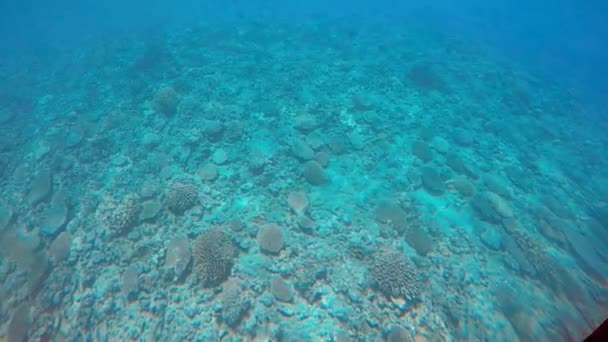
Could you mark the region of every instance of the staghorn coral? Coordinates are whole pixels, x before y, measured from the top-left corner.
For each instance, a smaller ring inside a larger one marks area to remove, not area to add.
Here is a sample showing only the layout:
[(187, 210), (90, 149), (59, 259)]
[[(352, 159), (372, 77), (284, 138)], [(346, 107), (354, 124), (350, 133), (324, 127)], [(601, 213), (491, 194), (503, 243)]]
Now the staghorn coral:
[(173, 213), (177, 215), (180, 215), (197, 204), (199, 193), (197, 188), (194, 184), (190, 182), (179, 181), (172, 184), (165, 195), (165, 203), (168, 209)]
[(199, 236), (194, 243), (193, 254), (193, 258), (194, 262), (193, 267), (194, 272), (204, 287), (214, 287), (219, 285), (229, 277), (238, 251), (231, 239), (224, 233), (218, 230), (210, 230)]
[(382, 249), (372, 259), (370, 272), (379, 290), (387, 296), (392, 297), (402, 297), (407, 300), (412, 300), (417, 298), (420, 294), (421, 286), (418, 272), (412, 262), (401, 252), (394, 250), (386, 249)]

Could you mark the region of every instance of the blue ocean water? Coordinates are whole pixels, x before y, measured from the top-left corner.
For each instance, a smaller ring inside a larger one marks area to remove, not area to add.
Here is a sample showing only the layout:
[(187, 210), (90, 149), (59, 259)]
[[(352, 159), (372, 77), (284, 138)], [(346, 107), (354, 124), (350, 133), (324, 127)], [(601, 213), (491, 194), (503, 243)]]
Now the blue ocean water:
[(580, 341), (608, 316), (608, 148), (606, 98), (608, 91), (608, 7), (597, 1), (433, 1), (312, 1), (296, 4), (274, 1), (89, 1), (2, 1), (0, 11), (0, 337), (11, 341)]

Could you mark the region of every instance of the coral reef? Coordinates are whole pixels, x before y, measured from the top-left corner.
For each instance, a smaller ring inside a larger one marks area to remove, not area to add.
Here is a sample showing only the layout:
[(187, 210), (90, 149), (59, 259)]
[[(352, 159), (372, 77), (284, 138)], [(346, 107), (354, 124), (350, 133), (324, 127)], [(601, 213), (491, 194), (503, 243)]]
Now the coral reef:
[(276, 341), (325, 341), (578, 340), (605, 315), (608, 250), (608, 175), (607, 139), (600, 114), (556, 80), (497, 56), (459, 33), (437, 34), (408, 21), (386, 25), (347, 16), (339, 20), (305, 15), (306, 20), (276, 21), (262, 13), (205, 20), (195, 26), (188, 22), (99, 39), (93, 35), (76, 48), (68, 44), (40, 62), (7, 54), (0, 65), (0, 339), (43, 341)]

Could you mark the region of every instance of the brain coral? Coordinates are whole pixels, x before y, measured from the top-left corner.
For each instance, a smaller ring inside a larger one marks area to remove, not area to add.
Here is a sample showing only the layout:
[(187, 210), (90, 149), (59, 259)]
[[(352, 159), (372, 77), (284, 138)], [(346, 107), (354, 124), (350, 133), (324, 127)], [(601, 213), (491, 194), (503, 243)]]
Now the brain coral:
[(230, 238), (224, 233), (218, 230), (209, 230), (198, 237), (194, 243), (193, 258), (193, 270), (204, 287), (213, 287), (219, 285), (229, 277), (235, 259), (238, 253), (238, 250)]
[(407, 300), (412, 300), (418, 297), (420, 292), (420, 282), (418, 272), (412, 262), (402, 253), (394, 250), (383, 249), (374, 256), (371, 266), (371, 274), (378, 287), (381, 292), (390, 297), (402, 297)]
[(176, 182), (171, 185), (166, 194), (165, 201), (168, 209), (175, 214), (183, 214), (187, 210), (193, 207), (198, 201), (198, 195), (199, 195), (197, 187), (193, 183), (187, 182)]

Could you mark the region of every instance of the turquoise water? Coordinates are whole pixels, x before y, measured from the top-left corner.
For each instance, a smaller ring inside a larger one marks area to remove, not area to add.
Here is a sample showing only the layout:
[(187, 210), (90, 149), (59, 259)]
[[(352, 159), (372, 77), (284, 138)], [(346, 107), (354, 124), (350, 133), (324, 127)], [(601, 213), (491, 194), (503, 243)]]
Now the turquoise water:
[[(608, 158), (604, 88), (606, 45), (596, 25), (600, 16), (589, 4), (574, 15), (569, 6), (518, 8), (468, 3), (453, 9), (444, 5), (344, 4), (273, 5), (233, 1), (227, 5), (132, 5), (125, 7), (95, 4), (42, 6), (19, 4), (4, 8), (2, 59), (0, 69), (0, 337), (13, 341), (579, 341), (608, 316)], [(572, 24), (566, 35), (559, 23)]]

